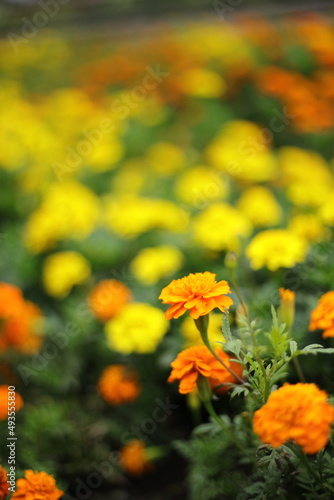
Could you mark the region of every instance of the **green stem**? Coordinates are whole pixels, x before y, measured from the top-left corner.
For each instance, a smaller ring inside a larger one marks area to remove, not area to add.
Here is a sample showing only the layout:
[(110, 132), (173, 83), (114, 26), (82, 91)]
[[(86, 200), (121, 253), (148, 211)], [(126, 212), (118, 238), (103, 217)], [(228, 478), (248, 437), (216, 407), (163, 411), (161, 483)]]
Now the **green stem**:
[(306, 379), (304, 375), (303, 371), (299, 362), (298, 358), (294, 357), (296, 358), (293, 358), (293, 362), (297, 373), (299, 378), (302, 383), (306, 383)]
[(211, 345), (208, 336), (207, 328), (208, 326), (208, 315), (204, 315), (206, 316), (200, 316), (196, 321), (195, 319), (195, 323), (201, 335), (202, 340), (205, 345), (210, 351), (215, 358), (222, 364), (227, 371), (241, 383), (244, 384), (245, 382), (242, 378), (237, 375), (231, 368), (227, 366), (223, 360), (220, 357), (214, 350)]
[(259, 365), (263, 375), (265, 384), (264, 397), (265, 401), (267, 401), (269, 394), (270, 387), (267, 375), (262, 358), (261, 357), (258, 352), (259, 347), (256, 340), (248, 310), (245, 304), (239, 288), (235, 278), (234, 270), (230, 268), (230, 274), (232, 286), (234, 287), (236, 294), (241, 306), (242, 306), (249, 330), (254, 348), (255, 357)]
[(246, 451), (238, 440), (236, 440), (234, 436), (228, 428), (219, 417), (215, 411), (212, 404), (211, 400), (205, 400), (203, 402), (208, 412), (212, 418), (224, 431), (229, 437), (230, 439), (239, 449), (255, 466), (256, 464), (256, 460)]

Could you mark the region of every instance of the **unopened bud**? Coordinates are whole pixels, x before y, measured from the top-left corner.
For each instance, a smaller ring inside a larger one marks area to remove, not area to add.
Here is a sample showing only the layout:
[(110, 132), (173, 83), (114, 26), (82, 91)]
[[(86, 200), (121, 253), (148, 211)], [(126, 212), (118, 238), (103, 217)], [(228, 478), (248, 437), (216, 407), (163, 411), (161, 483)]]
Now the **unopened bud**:
[(225, 267), (230, 270), (234, 270), (237, 266), (237, 255), (233, 252), (229, 252), (226, 254), (225, 261)]

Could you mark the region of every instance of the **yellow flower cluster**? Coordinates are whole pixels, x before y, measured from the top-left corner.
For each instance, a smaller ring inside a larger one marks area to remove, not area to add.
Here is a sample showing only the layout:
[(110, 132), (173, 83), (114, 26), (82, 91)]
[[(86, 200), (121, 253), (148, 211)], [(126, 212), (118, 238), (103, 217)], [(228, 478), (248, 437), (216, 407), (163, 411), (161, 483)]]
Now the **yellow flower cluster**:
[(162, 311), (148, 304), (142, 303), (130, 303), (124, 307), (115, 318), (106, 323), (105, 328), (109, 347), (114, 350), (124, 354), (129, 354), (133, 352), (141, 353), (147, 353), (154, 352), (160, 342), (168, 330), (169, 324)]
[(62, 298), (66, 297), (74, 286), (84, 283), (90, 277), (90, 266), (88, 261), (79, 253), (71, 251), (53, 253), (45, 259), (43, 270), (43, 284), (45, 289), (48, 294), (56, 298)]
[(156, 283), (161, 279), (170, 275), (178, 271), (182, 265), (184, 260), (183, 255), (175, 246), (164, 245), (152, 248), (145, 248), (140, 251), (130, 264), (130, 269), (138, 281), (144, 285), (150, 286)]

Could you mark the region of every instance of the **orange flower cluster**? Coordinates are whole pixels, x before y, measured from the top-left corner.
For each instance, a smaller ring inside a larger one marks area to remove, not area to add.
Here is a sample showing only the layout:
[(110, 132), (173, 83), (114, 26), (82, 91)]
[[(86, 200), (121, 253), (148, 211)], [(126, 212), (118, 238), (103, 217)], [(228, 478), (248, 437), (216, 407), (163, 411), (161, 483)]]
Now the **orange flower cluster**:
[(117, 315), (126, 304), (131, 300), (132, 296), (130, 291), (122, 282), (112, 279), (110, 280), (103, 280), (96, 285), (89, 295), (88, 301), (90, 308), (94, 314), (100, 321), (105, 322)]
[[(8, 416), (8, 386), (6, 385), (0, 385), (0, 420), (6, 420)], [(15, 411), (19, 411), (23, 406), (23, 400), (20, 394), (16, 392), (15, 395)]]
[(31, 470), (25, 470), (25, 478), (17, 479), (17, 488), (11, 499), (14, 500), (57, 500), (65, 493), (57, 488), (54, 477), (44, 472), (35, 472)]
[(136, 399), (141, 391), (141, 388), (138, 382), (136, 374), (123, 365), (111, 365), (104, 370), (98, 382), (98, 389), (103, 399), (108, 403), (112, 405), (116, 405), (124, 403), (131, 403)]
[(227, 309), (233, 304), (232, 298), (225, 296), (231, 292), (228, 282), (223, 280), (217, 283), (215, 274), (208, 272), (202, 273), (192, 273), (185, 277), (173, 281), (163, 289), (159, 297), (164, 304), (172, 304), (170, 308), (165, 312), (166, 319), (177, 318), (189, 310), (190, 315), (195, 319), (207, 314), (214, 309), (217, 308), (224, 312)]
[(266, 404), (262, 408), (255, 412), (253, 423), (254, 432), (259, 436), (262, 442), (278, 447), (287, 441), (292, 440), (302, 447), (303, 451), (308, 454), (313, 454), (318, 452), (325, 446), (328, 441), (330, 432), (330, 427), (334, 419), (334, 407), (327, 402), (327, 393), (319, 389), (315, 384), (305, 383), (298, 383), (294, 385), (286, 383), (279, 389), (271, 393)]
[[(185, 394), (189, 393), (195, 389), (199, 375), (202, 375), (207, 378), (212, 389), (219, 384), (228, 383), (237, 383), (237, 379), (216, 359), (206, 346), (195, 346), (184, 350), (178, 354), (177, 358), (171, 363), (172, 371), (167, 382), (173, 382), (180, 379), (179, 390), (180, 394)], [(221, 357), (223, 361), (237, 376), (241, 377), (243, 370), (242, 366), (239, 362), (230, 361), (231, 356), (226, 353), (219, 348), (214, 348), (215, 352)], [(229, 387), (220, 388), (218, 392), (222, 393), (227, 391)]]
[(139, 440), (133, 440), (124, 446), (120, 451), (120, 463), (123, 469), (129, 474), (135, 476), (139, 476), (147, 471), (152, 468), (152, 463), (150, 463), (145, 450), (145, 443)]
[(296, 128), (303, 133), (307, 133), (325, 130), (334, 126), (334, 104), (331, 94), (327, 98), (328, 92), (328, 79), (331, 75), (325, 71), (326, 78), (316, 76), (313, 80), (297, 72), (293, 72), (274, 66), (268, 66), (260, 71), (256, 76), (257, 84), (262, 91), (280, 98), (286, 106), (288, 115)]
[(1, 465), (0, 467), (0, 500), (4, 500), (4, 499), (9, 493), (9, 489), (7, 472)]
[(33, 353), (38, 352), (42, 344), (43, 338), (39, 331), (42, 320), (42, 312), (36, 305), (31, 302), (24, 300), (21, 290), (17, 287), (8, 283), (0, 282), (0, 351), (11, 348), (23, 353)]
[(334, 291), (330, 291), (325, 294), (319, 299), (317, 307), (311, 312), (311, 315), (309, 328), (311, 331), (319, 329), (324, 330), (322, 336), (323, 338), (334, 337)]

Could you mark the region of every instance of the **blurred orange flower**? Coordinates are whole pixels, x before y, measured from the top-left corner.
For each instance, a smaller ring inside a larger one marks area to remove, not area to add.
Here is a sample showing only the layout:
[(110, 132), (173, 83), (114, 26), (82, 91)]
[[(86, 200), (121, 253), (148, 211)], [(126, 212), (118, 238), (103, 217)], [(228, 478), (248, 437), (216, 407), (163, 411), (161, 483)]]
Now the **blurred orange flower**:
[(31, 470), (25, 470), (25, 478), (17, 479), (17, 488), (11, 499), (22, 500), (37, 500), (41, 499), (46, 500), (57, 500), (65, 493), (57, 488), (54, 477), (44, 472), (35, 472)]
[[(212, 389), (219, 384), (228, 383), (237, 383), (237, 379), (228, 371), (224, 367), (212, 354), (206, 346), (195, 346), (184, 350), (178, 354), (177, 358), (171, 363), (172, 371), (167, 382), (173, 382), (180, 379), (179, 392), (182, 394), (187, 394), (195, 389), (197, 382), (198, 376), (202, 375), (208, 379)], [(226, 365), (240, 377), (242, 376), (243, 369), (241, 364), (230, 360), (232, 357), (219, 348), (214, 348), (215, 352), (220, 356)], [(219, 388), (218, 393), (226, 392), (230, 386)]]
[(177, 318), (189, 310), (190, 315), (195, 319), (207, 314), (215, 308), (219, 309), (223, 312), (233, 304), (233, 300), (225, 295), (231, 293), (231, 291), (227, 281), (216, 282), (216, 275), (210, 272), (192, 273), (185, 277), (173, 281), (163, 289), (159, 297), (164, 304), (173, 304), (165, 313), (166, 319)]
[(4, 499), (9, 493), (9, 486), (7, 481), (8, 479), (7, 472), (1, 465), (0, 467), (0, 500), (4, 500)]
[(103, 399), (108, 403), (112, 405), (116, 405), (124, 403), (131, 403), (136, 399), (141, 391), (141, 388), (138, 382), (137, 377), (134, 371), (130, 370), (125, 365), (112, 365), (105, 368), (98, 382), (98, 389)]
[(43, 317), (41, 310), (36, 305), (29, 301), (25, 301), (20, 289), (7, 283), (0, 283), (0, 350), (11, 348), (24, 353), (29, 354), (37, 352), (40, 348), (44, 338), (41, 334), (41, 325)]
[(109, 280), (103, 280), (96, 285), (91, 292), (88, 298), (89, 307), (98, 319), (104, 322), (116, 316), (127, 303), (131, 300), (132, 296), (131, 291), (122, 282), (113, 279)]
[(286, 383), (279, 389), (271, 393), (265, 405), (260, 409), (255, 412), (253, 423), (254, 432), (259, 436), (262, 442), (278, 447), (288, 440), (292, 440), (302, 447), (304, 452), (310, 454), (316, 453), (322, 449), (328, 441), (330, 433), (330, 427), (334, 419), (334, 407), (327, 402), (327, 393), (321, 390), (314, 384), (298, 383), (294, 385)]
[(334, 291), (330, 291), (325, 294), (319, 299), (318, 304), (314, 310), (311, 313), (310, 323), (309, 328), (311, 331), (319, 329), (324, 330), (322, 336), (323, 338), (334, 337)]
[[(7, 385), (0, 385), (0, 420), (6, 420), (9, 412), (13, 410), (14, 410), (14, 406), (13, 408), (10, 404), (10, 407), (8, 410), (9, 403), (8, 394), (9, 390)], [(15, 395), (15, 406), (15, 411), (19, 411), (23, 406), (23, 400), (20, 394), (16, 392)]]
[(120, 461), (121, 465), (126, 472), (131, 475), (135, 476), (139, 476), (141, 475), (153, 467), (152, 463), (150, 463), (145, 451), (145, 443), (139, 440), (133, 440), (124, 446), (120, 451), (121, 456)]

